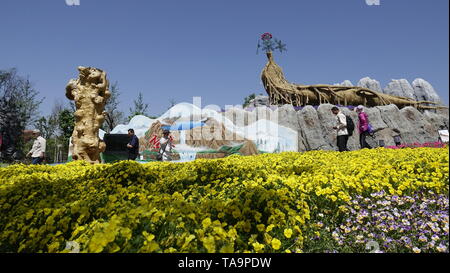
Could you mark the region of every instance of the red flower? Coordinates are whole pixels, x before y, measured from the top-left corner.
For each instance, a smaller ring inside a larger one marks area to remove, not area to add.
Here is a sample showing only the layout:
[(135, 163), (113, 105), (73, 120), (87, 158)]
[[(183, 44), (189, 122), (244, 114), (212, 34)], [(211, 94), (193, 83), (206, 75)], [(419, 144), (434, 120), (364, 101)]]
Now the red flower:
[(271, 36), (273, 35), (269, 33), (265, 33), (261, 35), (261, 39), (264, 40), (271, 40), (273, 36)]

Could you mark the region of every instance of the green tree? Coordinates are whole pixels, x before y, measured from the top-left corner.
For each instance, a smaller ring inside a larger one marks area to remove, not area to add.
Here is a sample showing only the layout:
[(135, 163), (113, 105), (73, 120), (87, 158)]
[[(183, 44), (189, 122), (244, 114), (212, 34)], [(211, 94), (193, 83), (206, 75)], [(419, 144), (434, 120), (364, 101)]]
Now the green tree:
[(62, 134), (61, 135), (63, 138), (68, 140), (72, 135), (74, 128), (74, 123), (75, 125), (74, 118), (74, 112), (70, 109), (63, 109), (59, 114), (59, 120), (58, 118), (59, 125), (59, 129), (60, 129)]
[(25, 123), (25, 127), (30, 126), (35, 122), (38, 118), (39, 107), (43, 100), (43, 98), (38, 98), (39, 93), (33, 86), (29, 78), (25, 78), (17, 74), (17, 69), (13, 68), (8, 70), (0, 70), (0, 97), (14, 104), (19, 114)]
[(144, 103), (143, 95), (140, 91), (137, 98), (137, 99), (134, 100), (134, 107), (129, 109), (130, 113), (128, 120), (131, 120), (134, 116), (139, 115), (149, 116), (148, 111), (149, 105), (146, 103)]
[[(68, 153), (69, 138), (71, 137), (74, 126), (74, 116), (73, 118), (74, 109), (73, 105), (67, 105), (63, 102), (59, 100), (54, 102), (51, 114), (46, 117), (39, 118), (35, 123), (35, 128), (40, 130), (42, 132), (42, 136), (47, 140), (46, 155), (46, 159), (47, 163), (56, 162), (63, 162), (67, 159)], [(31, 142), (27, 144), (31, 146)]]
[(248, 96), (244, 98), (244, 101), (243, 108), (247, 107), (249, 105), (250, 101), (256, 97), (257, 96), (253, 93), (254, 94), (251, 94)]
[(22, 79), (22, 90), (21, 95), (19, 101), (19, 108), (23, 111), (26, 118), (25, 126), (28, 127), (32, 125), (38, 118), (39, 108), (45, 98), (38, 98), (39, 92), (35, 90), (30, 81), (28, 77), (27, 79)]
[(0, 70), (0, 132), (8, 144), (8, 147), (3, 147), (7, 150), (2, 155), (5, 160), (18, 159), (24, 154), (23, 148), (24, 148), (21, 136), (24, 129), (28, 126), (32, 125), (38, 117), (38, 109), (43, 100), (38, 98), (39, 93), (33, 86), (29, 79), (22, 77), (17, 74), (17, 70), (13, 68), (9, 70)]
[(119, 92), (118, 82), (116, 81), (115, 83), (111, 85), (110, 92), (111, 92), (111, 96), (107, 101), (105, 108), (106, 115), (105, 119), (105, 123), (103, 127), (106, 132), (109, 133), (118, 125), (123, 122), (124, 122), (124, 114), (123, 112), (118, 110), (119, 102), (120, 90)]
[(35, 125), (34, 127), (40, 131), (42, 135), (43, 138), (48, 139), (56, 135), (59, 126), (58, 125), (58, 118), (51, 115), (48, 117), (42, 117), (35, 121)]

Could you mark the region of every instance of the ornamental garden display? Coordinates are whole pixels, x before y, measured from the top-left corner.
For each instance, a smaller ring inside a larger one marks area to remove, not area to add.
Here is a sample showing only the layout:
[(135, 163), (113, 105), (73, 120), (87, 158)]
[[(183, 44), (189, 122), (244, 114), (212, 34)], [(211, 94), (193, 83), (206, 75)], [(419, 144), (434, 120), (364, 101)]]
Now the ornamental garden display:
[(294, 106), (317, 105), (328, 103), (336, 105), (351, 105), (355, 106), (360, 105), (371, 107), (393, 104), (400, 108), (411, 106), (421, 109), (436, 109), (445, 107), (438, 106), (436, 102), (424, 101), (419, 101), (409, 98), (390, 95), (374, 91), (367, 88), (352, 86), (340, 86), (323, 84), (315, 85), (310, 85), (294, 84), (287, 81), (280, 66), (275, 63), (273, 56), (273, 51), (278, 49), (281, 53), (286, 50), (286, 46), (280, 40), (274, 39), (270, 33), (264, 33), (261, 37), (261, 42), (258, 43), (258, 52), (261, 47), (266, 53), (268, 61), (262, 72), (261, 76), (264, 88), (269, 96), (269, 101), (271, 105), (279, 105), (290, 104)]
[(105, 151), (106, 146), (104, 142), (99, 139), (99, 130), (105, 118), (105, 114), (104, 110), (106, 102), (111, 95), (108, 89), (109, 85), (105, 72), (99, 69), (90, 67), (83, 67), (78, 67), (79, 73), (79, 78), (70, 80), (66, 88), (66, 97), (70, 100), (75, 101), (76, 110), (74, 115), (75, 117), (75, 125), (72, 137), (73, 151), (72, 160), (84, 160), (91, 163), (100, 163), (100, 153)]

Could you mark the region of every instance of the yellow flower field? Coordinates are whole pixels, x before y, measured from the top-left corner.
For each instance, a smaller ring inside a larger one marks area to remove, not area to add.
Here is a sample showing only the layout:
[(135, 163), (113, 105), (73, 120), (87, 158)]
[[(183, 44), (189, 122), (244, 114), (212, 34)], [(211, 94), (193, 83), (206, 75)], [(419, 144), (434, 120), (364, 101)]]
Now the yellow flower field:
[[(83, 162), (77, 162), (56, 166), (35, 166), (15, 165), (0, 169), (0, 252), (68, 252), (66, 246), (68, 242), (77, 242), (81, 252), (241, 252), (293, 252), (328, 251), (327, 246), (322, 249), (316, 244), (312, 247), (312, 236), (327, 239), (319, 234), (331, 232), (330, 225), (340, 225), (342, 220), (349, 212), (349, 206), (356, 196), (374, 198), (373, 194), (382, 191), (391, 196), (411, 196), (419, 192), (431, 192), (448, 197), (449, 183), (448, 165), (449, 157), (448, 148), (425, 148), (393, 150), (382, 148), (343, 153), (328, 151), (315, 151), (303, 153), (266, 154), (248, 157), (236, 156), (213, 160), (201, 159), (185, 163), (173, 163), (161, 162), (143, 164), (127, 161), (117, 163), (91, 166)], [(440, 229), (447, 227), (448, 237), (448, 213), (446, 223), (442, 217)], [(328, 219), (317, 225), (319, 217)], [(439, 247), (448, 247), (448, 243), (442, 243)]]

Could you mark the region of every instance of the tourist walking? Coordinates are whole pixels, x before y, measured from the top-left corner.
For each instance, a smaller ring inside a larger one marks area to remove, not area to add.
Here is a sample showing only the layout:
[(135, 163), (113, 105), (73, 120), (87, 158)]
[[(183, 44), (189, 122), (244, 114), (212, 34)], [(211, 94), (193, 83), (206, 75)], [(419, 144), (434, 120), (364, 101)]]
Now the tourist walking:
[(332, 127), (337, 131), (337, 144), (339, 151), (339, 152), (348, 151), (347, 146), (348, 139), (349, 137), (349, 133), (347, 129), (347, 119), (345, 115), (340, 111), (338, 107), (334, 106), (331, 110), (332, 112), (336, 117), (336, 126)]
[(366, 138), (366, 137), (370, 135), (370, 132), (369, 121), (367, 113), (365, 113), (364, 108), (362, 105), (358, 105), (355, 110), (358, 114), (358, 123), (359, 137), (360, 145), (361, 149), (367, 148), (369, 149), (373, 148), (367, 143)]
[(27, 155), (27, 157), (30, 156), (32, 157), (32, 164), (34, 165), (41, 164), (44, 160), (46, 148), (46, 140), (41, 136), (41, 132), (38, 130), (34, 130), (32, 136), (35, 139), (32, 148)]
[(162, 161), (170, 161), (172, 160), (171, 156), (171, 152), (173, 144), (171, 139), (170, 136), (170, 131), (168, 130), (164, 130), (163, 133), (163, 137), (161, 137), (159, 141), (160, 145), (160, 147), (158, 155), (157, 160)]
[(134, 130), (135, 129), (129, 129), (128, 132), (128, 136), (130, 137), (130, 141), (129, 142), (127, 145), (128, 151), (128, 160), (136, 160), (137, 157), (139, 153), (139, 140), (137, 136), (135, 135)]

